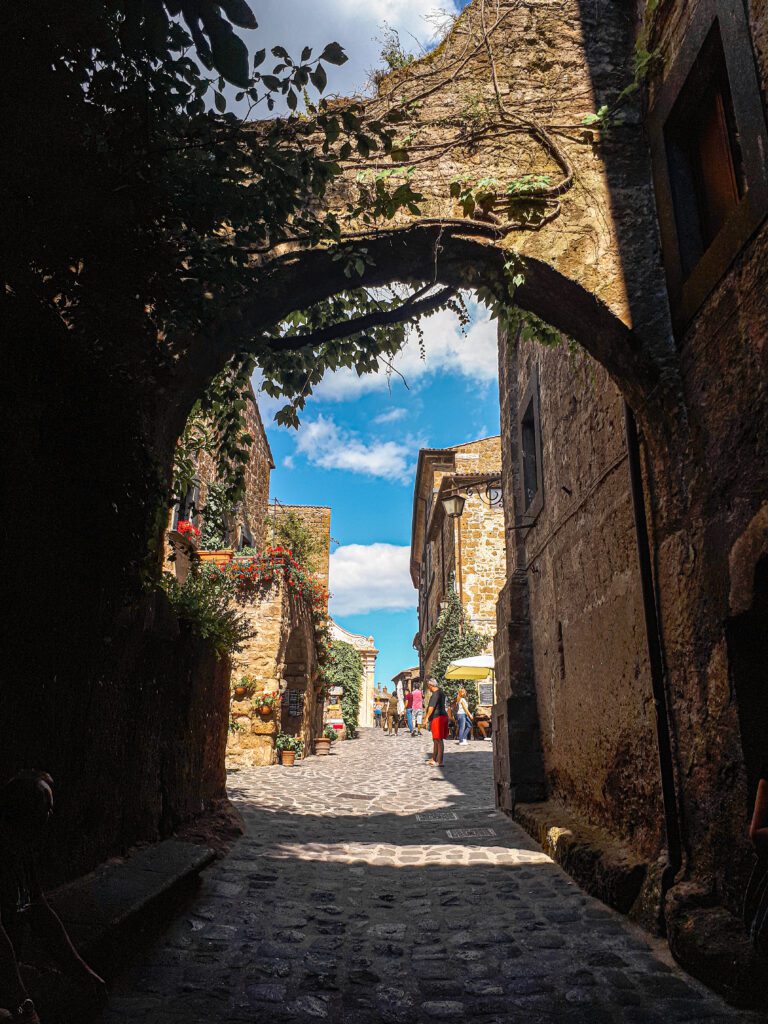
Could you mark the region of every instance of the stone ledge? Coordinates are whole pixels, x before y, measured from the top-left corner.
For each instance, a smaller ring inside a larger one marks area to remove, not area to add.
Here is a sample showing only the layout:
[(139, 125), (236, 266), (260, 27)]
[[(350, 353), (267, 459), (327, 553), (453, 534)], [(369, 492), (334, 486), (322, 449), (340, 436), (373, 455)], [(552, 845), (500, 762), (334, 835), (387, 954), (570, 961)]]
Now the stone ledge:
[(603, 830), (579, 821), (557, 801), (545, 801), (540, 803), (516, 804), (511, 815), (581, 887), (621, 913), (628, 913), (639, 896), (650, 866), (627, 847)]
[(674, 957), (686, 971), (722, 995), (737, 1006), (764, 1010), (768, 1002), (768, 969), (765, 961), (758, 956), (747, 936), (742, 921), (717, 902), (713, 894), (690, 882), (674, 886), (667, 895), (666, 914), (669, 945)]
[(48, 899), (59, 915), (78, 949), (94, 968), (109, 977), (130, 957), (138, 941), (150, 936), (163, 924), (192, 889), (201, 871), (215, 859), (215, 852), (207, 847), (177, 840), (167, 840), (141, 850), (124, 861), (104, 864), (91, 873), (49, 894)]

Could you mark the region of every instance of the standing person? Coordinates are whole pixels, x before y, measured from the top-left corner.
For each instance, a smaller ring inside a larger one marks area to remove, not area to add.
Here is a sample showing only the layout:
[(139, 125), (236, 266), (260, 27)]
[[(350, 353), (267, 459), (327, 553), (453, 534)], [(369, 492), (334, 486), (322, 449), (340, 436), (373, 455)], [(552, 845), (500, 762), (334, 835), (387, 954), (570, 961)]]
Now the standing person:
[(421, 688), (417, 686), (412, 689), (412, 714), (413, 722), (415, 727), (412, 731), (412, 735), (420, 735), (424, 715), (423, 706), (423, 694)]
[(448, 719), (446, 707), (445, 693), (433, 677), (428, 680), (427, 685), (430, 695), (429, 705), (427, 711), (426, 722), (429, 726), (433, 740), (433, 756), (426, 763), (431, 766), (442, 766), (444, 761), (444, 742), (448, 735)]
[(470, 735), (473, 718), (469, 709), (467, 693), (466, 689), (462, 686), (458, 691), (456, 705), (456, 716), (458, 727), (458, 733), (457, 742), (462, 745), (466, 745), (468, 741), (467, 737)]
[(407, 726), (409, 732), (412, 737), (414, 735), (413, 712), (413, 684), (411, 680), (408, 685), (408, 688), (405, 695), (405, 710)]
[(397, 692), (393, 691), (388, 700), (386, 711), (387, 719), (387, 731), (388, 735), (398, 736), (400, 713), (398, 709), (399, 702)]
[(374, 722), (375, 728), (382, 728), (382, 706), (380, 700), (376, 699), (374, 705)]

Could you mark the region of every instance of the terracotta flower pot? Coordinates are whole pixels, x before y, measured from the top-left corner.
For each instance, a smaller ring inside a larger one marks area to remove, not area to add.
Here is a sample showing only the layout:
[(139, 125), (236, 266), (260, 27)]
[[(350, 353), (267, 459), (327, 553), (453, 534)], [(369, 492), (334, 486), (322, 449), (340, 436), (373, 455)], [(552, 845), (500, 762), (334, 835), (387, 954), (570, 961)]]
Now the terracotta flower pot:
[(235, 699), (240, 700), (244, 699), (247, 695), (247, 687), (241, 686), (237, 686), (233, 688), (233, 692)]
[(296, 756), (295, 751), (289, 750), (282, 750), (281, 753), (281, 761), (282, 765), (287, 766), (293, 766), (295, 761)]
[(264, 716), (268, 715), (272, 710), (271, 706), (267, 704), (262, 704), (259, 708), (260, 714)]
[(315, 740), (315, 754), (321, 756), (327, 756), (330, 752), (331, 741), (326, 737), (321, 737)]

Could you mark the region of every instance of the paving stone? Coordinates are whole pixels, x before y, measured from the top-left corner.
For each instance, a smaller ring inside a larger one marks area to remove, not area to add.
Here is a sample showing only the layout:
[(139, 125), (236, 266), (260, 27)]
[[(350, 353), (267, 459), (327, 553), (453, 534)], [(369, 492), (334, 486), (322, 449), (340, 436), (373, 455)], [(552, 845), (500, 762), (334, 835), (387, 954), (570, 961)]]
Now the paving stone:
[[(360, 740), (339, 744), (332, 758), (308, 758), (290, 773), (278, 766), (240, 771), (232, 777), (232, 800), (244, 818), (247, 832), (227, 858), (209, 868), (198, 896), (147, 956), (117, 981), (104, 1024), (323, 1024), (428, 1024), (438, 1020), (496, 1024), (725, 1024), (755, 1021), (755, 1016), (732, 1009), (678, 969), (623, 918), (583, 893), (514, 822), (492, 809), (492, 746), (476, 743), (449, 751), (439, 780), (423, 763), (423, 747), (406, 735), (386, 741), (379, 732), (363, 731)], [(445, 832), (454, 820), (458, 831), (491, 829), (495, 834), (452, 840)]]

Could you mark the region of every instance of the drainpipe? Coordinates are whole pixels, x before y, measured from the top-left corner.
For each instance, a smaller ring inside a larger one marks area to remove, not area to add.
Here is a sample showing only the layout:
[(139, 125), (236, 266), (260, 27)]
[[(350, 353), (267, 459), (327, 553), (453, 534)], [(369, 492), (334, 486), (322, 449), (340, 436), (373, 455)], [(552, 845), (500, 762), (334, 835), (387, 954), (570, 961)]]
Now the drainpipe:
[(665, 898), (682, 864), (682, 845), (672, 752), (668, 698), (650, 550), (644, 496), (639, 442), (635, 417), (628, 404), (624, 401), (624, 414), (631, 492), (648, 652), (655, 711), (656, 730), (667, 847), (667, 864), (661, 876), (661, 924), (665, 931)]

